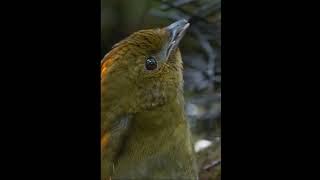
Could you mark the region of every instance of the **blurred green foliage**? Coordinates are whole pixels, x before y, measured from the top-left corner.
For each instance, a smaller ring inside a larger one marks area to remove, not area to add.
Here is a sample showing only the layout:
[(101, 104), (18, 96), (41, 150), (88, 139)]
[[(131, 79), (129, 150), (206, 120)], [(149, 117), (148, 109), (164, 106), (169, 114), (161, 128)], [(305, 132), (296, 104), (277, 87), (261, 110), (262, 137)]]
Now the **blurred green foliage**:
[(101, 0), (101, 29), (102, 35), (101, 40), (102, 46), (102, 51), (103, 55), (110, 50), (113, 44), (124, 38), (133, 32), (141, 29), (154, 27), (159, 25), (160, 19), (149, 15), (148, 14), (149, 9), (154, 6), (157, 6), (159, 3), (155, 1), (145, 0)]

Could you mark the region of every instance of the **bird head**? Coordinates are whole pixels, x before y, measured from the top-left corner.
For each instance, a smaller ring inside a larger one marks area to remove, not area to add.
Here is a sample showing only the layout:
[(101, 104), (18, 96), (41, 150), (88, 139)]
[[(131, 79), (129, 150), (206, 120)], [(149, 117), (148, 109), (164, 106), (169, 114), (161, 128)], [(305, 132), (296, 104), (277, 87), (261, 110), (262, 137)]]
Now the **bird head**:
[(185, 20), (179, 20), (166, 27), (160, 28), (141, 30), (134, 33), (113, 46), (112, 50), (103, 58), (101, 66), (102, 70), (101, 74), (102, 82), (102, 101), (106, 102), (107, 106), (121, 109), (125, 113), (132, 113), (139, 112), (159, 106), (163, 105), (174, 98), (180, 90), (182, 92), (182, 61), (178, 46), (188, 27), (189, 23)]

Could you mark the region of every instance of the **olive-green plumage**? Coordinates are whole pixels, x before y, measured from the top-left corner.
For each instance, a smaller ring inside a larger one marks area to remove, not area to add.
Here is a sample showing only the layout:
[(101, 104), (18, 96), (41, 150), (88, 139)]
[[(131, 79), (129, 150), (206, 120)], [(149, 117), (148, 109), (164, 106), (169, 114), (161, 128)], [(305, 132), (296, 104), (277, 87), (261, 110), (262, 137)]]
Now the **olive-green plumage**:
[[(102, 158), (101, 163), (101, 179), (146, 179), (197, 179), (197, 175), (188, 123), (185, 117), (183, 91), (182, 62), (180, 52), (177, 46), (189, 24), (184, 19), (164, 28), (153, 29), (138, 31), (115, 45), (102, 61), (101, 100), (101, 153)], [(151, 70), (146, 67), (146, 61), (149, 57), (153, 57), (157, 62), (157, 68)]]

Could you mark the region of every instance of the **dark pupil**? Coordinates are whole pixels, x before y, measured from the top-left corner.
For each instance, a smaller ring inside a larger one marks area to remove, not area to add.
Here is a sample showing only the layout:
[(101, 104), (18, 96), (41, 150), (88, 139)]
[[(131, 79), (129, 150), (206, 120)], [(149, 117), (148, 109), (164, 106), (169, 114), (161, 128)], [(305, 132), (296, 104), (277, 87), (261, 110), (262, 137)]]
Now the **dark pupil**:
[(146, 61), (146, 64), (145, 65), (147, 70), (153, 70), (157, 68), (157, 62), (153, 57), (149, 57)]

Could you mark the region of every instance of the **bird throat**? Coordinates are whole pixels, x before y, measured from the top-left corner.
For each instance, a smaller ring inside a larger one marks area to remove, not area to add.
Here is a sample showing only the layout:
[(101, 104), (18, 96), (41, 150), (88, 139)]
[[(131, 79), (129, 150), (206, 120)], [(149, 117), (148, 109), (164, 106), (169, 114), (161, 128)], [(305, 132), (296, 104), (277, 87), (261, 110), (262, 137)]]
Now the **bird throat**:
[(182, 95), (178, 95), (178, 96), (165, 104), (165, 105), (153, 108), (154, 109), (147, 110), (143, 112), (137, 113), (134, 117), (132, 121), (132, 126), (138, 130), (139, 132), (148, 134), (152, 135), (157, 134), (154, 132), (158, 132), (161, 133), (161, 131), (165, 131), (169, 129), (173, 129), (180, 124), (183, 124), (187, 122), (185, 122), (184, 111), (184, 100)]

